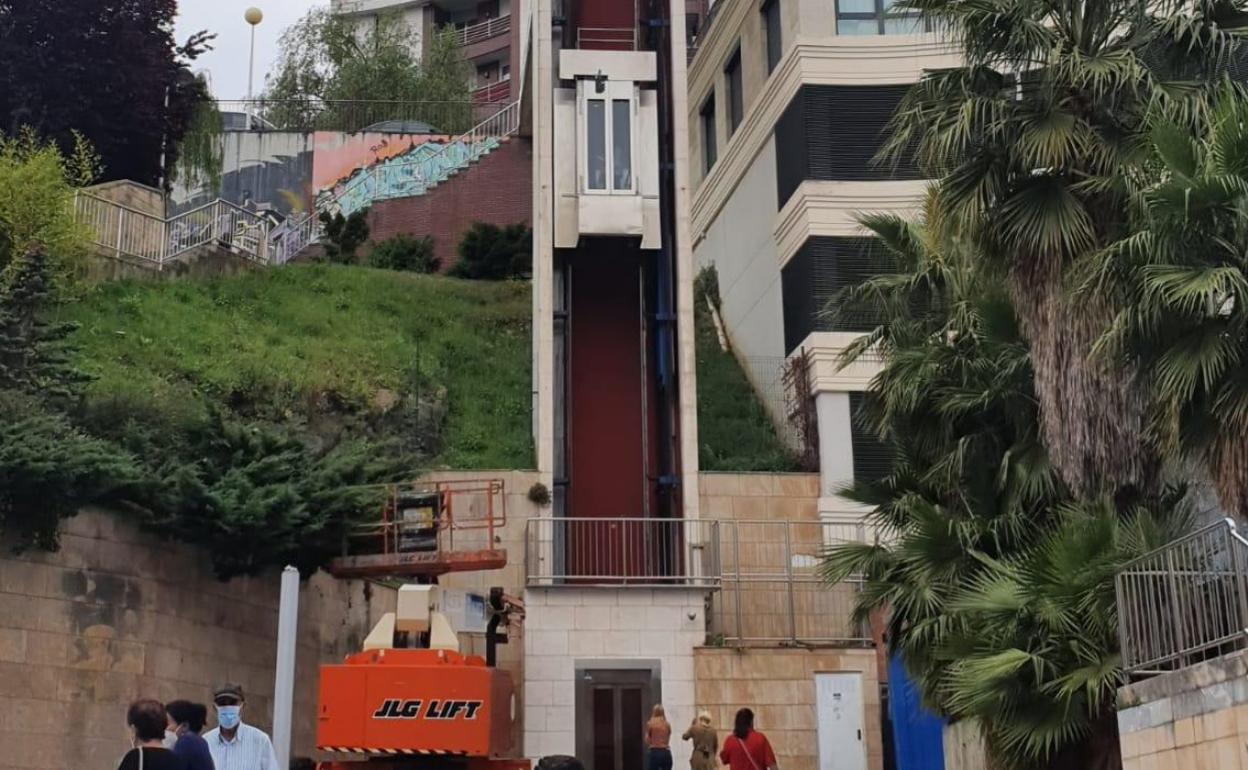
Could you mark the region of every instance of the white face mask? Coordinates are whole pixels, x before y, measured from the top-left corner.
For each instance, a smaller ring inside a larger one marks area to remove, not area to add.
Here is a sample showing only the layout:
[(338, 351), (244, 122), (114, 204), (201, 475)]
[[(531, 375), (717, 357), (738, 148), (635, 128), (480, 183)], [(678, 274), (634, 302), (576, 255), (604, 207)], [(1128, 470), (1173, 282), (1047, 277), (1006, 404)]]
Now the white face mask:
[(164, 748), (172, 750), (178, 739), (178, 735), (176, 732), (166, 729), (164, 738), (162, 744)]

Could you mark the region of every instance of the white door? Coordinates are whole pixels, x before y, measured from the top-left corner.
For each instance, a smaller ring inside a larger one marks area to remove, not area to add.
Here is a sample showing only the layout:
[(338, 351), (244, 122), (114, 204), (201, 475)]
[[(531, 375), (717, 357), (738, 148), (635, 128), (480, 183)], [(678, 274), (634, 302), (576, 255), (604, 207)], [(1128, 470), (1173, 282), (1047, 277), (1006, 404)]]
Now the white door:
[(867, 770), (864, 728), (864, 712), (862, 692), (862, 675), (858, 673), (815, 673), (819, 770)]

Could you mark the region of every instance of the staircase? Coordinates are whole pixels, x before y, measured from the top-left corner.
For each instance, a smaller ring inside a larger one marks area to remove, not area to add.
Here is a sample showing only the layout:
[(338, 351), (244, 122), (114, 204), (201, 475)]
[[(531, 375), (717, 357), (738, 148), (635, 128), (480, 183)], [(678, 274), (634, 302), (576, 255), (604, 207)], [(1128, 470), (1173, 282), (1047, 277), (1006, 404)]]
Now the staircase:
[(520, 101), (512, 102), (467, 131), (443, 144), (422, 144), (405, 153), (366, 169), (361, 169), (338, 191), (317, 201), (314, 210), (302, 215), (294, 214), (279, 224), (266, 215), (247, 210), (221, 198), (166, 220), (80, 189), (74, 204), (75, 218), (89, 229), (93, 241), (102, 254), (160, 271), (173, 263), (189, 261), (207, 249), (222, 250), (260, 265), (277, 265), (289, 262), (320, 237), (320, 213), (349, 215), (378, 201), (422, 195), (497, 149), (519, 130)]

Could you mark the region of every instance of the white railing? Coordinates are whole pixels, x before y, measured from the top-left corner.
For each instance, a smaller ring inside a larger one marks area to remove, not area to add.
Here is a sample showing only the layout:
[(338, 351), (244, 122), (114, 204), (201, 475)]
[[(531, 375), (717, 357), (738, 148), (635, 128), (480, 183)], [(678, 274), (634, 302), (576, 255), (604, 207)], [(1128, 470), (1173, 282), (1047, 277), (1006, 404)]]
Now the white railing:
[(270, 233), (270, 264), (278, 265), (288, 263), (305, 248), (319, 238), (321, 225), (316, 210), (302, 214), (293, 213)]
[(501, 35), (509, 33), (511, 28), (511, 15), (505, 15), (495, 18), (491, 18), (484, 21), (469, 25), (457, 30), (461, 45), (467, 45), (486, 40)]
[(270, 222), (264, 217), (220, 198), (167, 220), (79, 190), (75, 198), (75, 217), (87, 227), (95, 244), (117, 257), (133, 259), (160, 269), (198, 247), (213, 244), (250, 260), (268, 263)]
[(582, 27), (577, 30), (577, 49), (594, 48), (603, 48), (607, 50), (637, 50), (637, 28), (606, 28)]
[(503, 139), (516, 133), (520, 125), (520, 100), (510, 103), (468, 130), (431, 150), (425, 145), (419, 145), (407, 155), (378, 163), (350, 180), (332, 196), (316, 203), (318, 211), (347, 215), (371, 205), (375, 201), (423, 194), (429, 187), (442, 181), (454, 170), (462, 168), (496, 148)]

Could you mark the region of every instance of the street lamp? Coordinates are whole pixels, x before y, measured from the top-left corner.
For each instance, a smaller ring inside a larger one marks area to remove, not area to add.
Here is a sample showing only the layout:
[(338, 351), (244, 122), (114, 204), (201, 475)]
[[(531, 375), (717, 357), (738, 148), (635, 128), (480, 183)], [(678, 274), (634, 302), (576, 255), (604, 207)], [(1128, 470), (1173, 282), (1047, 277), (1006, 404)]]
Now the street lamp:
[(259, 8), (251, 7), (244, 12), (244, 19), (251, 27), (250, 42), (249, 69), (247, 100), (247, 127), (249, 131), (252, 127), (253, 93), (255, 26), (260, 24), (263, 18), (263, 13)]

